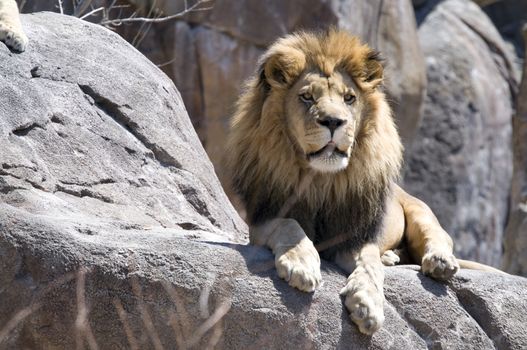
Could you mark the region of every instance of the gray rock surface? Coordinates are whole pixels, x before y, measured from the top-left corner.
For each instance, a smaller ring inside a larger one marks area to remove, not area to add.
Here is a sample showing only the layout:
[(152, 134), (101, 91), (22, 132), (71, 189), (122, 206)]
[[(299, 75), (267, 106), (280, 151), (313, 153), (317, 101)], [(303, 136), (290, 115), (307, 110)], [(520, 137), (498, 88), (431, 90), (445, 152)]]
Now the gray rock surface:
[(512, 55), (491, 22), (477, 5), (468, 0), (448, 0), (444, 1), (430, 1), (416, 14), (420, 23), (419, 36), (427, 65), (428, 86), (422, 123), (410, 154), (405, 180), (405, 188), (426, 202), (436, 214), (444, 228), (453, 236), (456, 243), (456, 252), (460, 257), (476, 260), (499, 267), (501, 263), (503, 232), (506, 224), (512, 167), (511, 132), (511, 120), (514, 109), (514, 94), (517, 84)]
[[(516, 110), (513, 120), (513, 152), (514, 156), (513, 175), (511, 187), (511, 201), (510, 212), (504, 239), (504, 250), (503, 267), (505, 271), (520, 275), (527, 276), (527, 180), (527, 73), (527, 60), (524, 60), (523, 74), (517, 99)], [(527, 43), (527, 25), (523, 30), (524, 41)]]
[[(227, 200), (192, 126), (185, 114), (185, 107), (173, 83), (152, 64), (115, 34), (79, 45), (83, 36), (96, 35), (102, 31), (98, 27), (70, 19), (59, 26), (45, 26), (45, 16), (33, 16), (36, 25), (27, 29), (28, 35), (41, 30), (40, 37), (32, 41), (28, 55), (13, 55), (2, 45), (2, 73), (0, 86), (4, 116), (0, 121), (1, 176), (6, 186), (41, 190), (31, 194), (42, 211), (52, 210), (49, 214), (67, 218), (74, 211), (87, 220), (99, 221), (99, 216), (107, 217), (100, 225), (125, 221), (131, 226), (158, 226), (201, 230), (212, 232), (222, 230), (239, 235), (246, 227)], [(54, 38), (61, 37), (60, 43)]]
[(174, 85), (156, 67), (112, 32), (70, 17), (42, 13), (22, 16), (31, 43), (27, 52), (17, 56), (0, 44), (0, 165), (0, 349), (67, 349), (87, 347), (105, 349), (217, 348), (222, 349), (281, 349), (285, 348), (320, 349), (423, 349), (427, 348), (524, 349), (527, 345), (527, 280), (523, 278), (462, 270), (449, 284), (438, 283), (420, 274), (414, 267), (386, 268), (386, 324), (373, 338), (361, 335), (349, 320), (338, 292), (347, 277), (331, 264), (323, 262), (324, 285), (312, 295), (296, 291), (276, 276), (272, 255), (267, 249), (243, 245), (246, 229), (226, 199), (194, 132)]

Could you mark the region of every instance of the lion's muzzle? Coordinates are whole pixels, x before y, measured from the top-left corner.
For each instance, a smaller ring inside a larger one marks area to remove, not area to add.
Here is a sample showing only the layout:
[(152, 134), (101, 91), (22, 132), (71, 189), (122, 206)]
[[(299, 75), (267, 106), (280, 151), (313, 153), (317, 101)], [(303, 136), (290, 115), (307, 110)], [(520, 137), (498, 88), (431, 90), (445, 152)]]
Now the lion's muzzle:
[(347, 166), (349, 161), (349, 157), (348, 153), (343, 151), (339, 149), (334, 141), (330, 141), (328, 144), (318, 151), (308, 154), (307, 156), (310, 166), (314, 169), (323, 172), (336, 172), (345, 169)]

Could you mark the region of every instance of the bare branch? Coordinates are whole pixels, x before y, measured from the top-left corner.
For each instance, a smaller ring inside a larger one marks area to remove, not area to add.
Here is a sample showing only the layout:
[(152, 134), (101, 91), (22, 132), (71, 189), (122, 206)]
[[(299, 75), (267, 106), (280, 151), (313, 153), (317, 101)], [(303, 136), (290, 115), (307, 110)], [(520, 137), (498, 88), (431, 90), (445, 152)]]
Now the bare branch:
[(74, 9), (73, 16), (78, 17), (80, 17), (83, 13), (87, 12), (86, 11), (92, 3), (93, 0), (80, 0), (74, 7)]
[[(144, 39), (146, 36), (152, 25), (152, 23), (150, 23), (142, 22), (140, 27), (134, 38), (131, 43), (134, 47), (138, 48), (140, 44)], [(154, 0), (153, 4), (151, 6), (147, 15), (148, 18), (150, 18), (154, 12), (156, 8), (157, 0)], [(145, 30), (145, 26), (147, 26), (146, 28)]]
[(188, 341), (187, 346), (191, 347), (197, 344), (207, 332), (217, 324), (227, 313), (231, 307), (231, 301), (229, 300), (220, 304), (220, 305), (215, 311), (194, 333), (191, 339)]
[(22, 12), (27, 2), (27, 0), (21, 0), (19, 4), (19, 10), (22, 14)]
[(21, 310), (14, 315), (0, 331), (0, 345), (2, 342), (15, 327), (27, 317), (33, 313), (41, 307), (41, 304), (35, 303)]
[(80, 17), (80, 19), (81, 19), (85, 20), (84, 19), (93, 15), (97, 13), (105, 10), (105, 8), (104, 7), (100, 7), (98, 8), (93, 10)]
[(175, 62), (179, 58), (175, 57), (171, 59), (170, 60), (160, 64), (157, 64), (157, 67), (161, 68), (165, 66), (169, 65)]
[(172, 312), (169, 315), (169, 322), (171, 325), (175, 335), (176, 339), (177, 349), (183, 350), (187, 349), (185, 340), (184, 336), (184, 332), (178, 320), (176, 313)]
[(40, 301), (44, 296), (52, 290), (70, 281), (75, 277), (75, 273), (67, 273), (50, 283), (45, 287), (41, 291), (38, 296), (35, 297), (33, 302), (27, 307), (17, 312), (10, 320), (0, 331), (0, 344), (4, 341), (11, 331), (17, 327), (19, 323), (23, 321), (27, 317), (38, 310), (42, 305)]
[(171, 323), (173, 328), (176, 333), (176, 340), (178, 341), (177, 335), (180, 334), (181, 335), (180, 340), (183, 344), (177, 348), (180, 349), (187, 349), (186, 339), (187, 337), (187, 332), (185, 331), (190, 331), (192, 325), (191, 318), (186, 309), (185, 304), (181, 299), (177, 291), (168, 281), (163, 282), (163, 286), (168, 295), (171, 299), (175, 307), (175, 314), (171, 315)]
[(191, 12), (206, 11), (212, 9), (212, 7), (200, 7), (201, 5), (210, 3), (214, 0), (199, 0), (191, 6), (187, 7), (183, 11), (173, 15), (168, 16), (151, 18), (145, 17), (140, 17), (119, 19), (115, 19), (103, 21), (99, 24), (103, 25), (118, 26), (124, 23), (142, 22), (145, 23), (159, 23), (168, 21), (180, 18), (186, 15)]

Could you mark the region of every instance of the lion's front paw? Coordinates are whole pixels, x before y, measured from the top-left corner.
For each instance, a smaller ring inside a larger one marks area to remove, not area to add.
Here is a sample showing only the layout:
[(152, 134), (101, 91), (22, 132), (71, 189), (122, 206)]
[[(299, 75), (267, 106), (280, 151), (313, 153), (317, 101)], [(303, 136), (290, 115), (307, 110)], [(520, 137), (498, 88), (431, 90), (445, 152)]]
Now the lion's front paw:
[(386, 266), (393, 266), (400, 262), (400, 257), (392, 250), (388, 250), (384, 252), (381, 257), (381, 262)]
[(321, 284), (320, 261), (319, 255), (311, 241), (305, 239), (295, 246), (281, 253), (276, 255), (275, 262), (276, 268), (279, 276), (289, 282), (290, 285), (302, 291), (312, 292)]
[(347, 285), (341, 291), (341, 295), (346, 295), (345, 304), (350, 314), (351, 319), (358, 327), (360, 331), (365, 334), (371, 335), (382, 327), (384, 320), (384, 309), (383, 311), (384, 297), (383, 292), (378, 290), (376, 286), (371, 281), (365, 280), (364, 276), (352, 276), (348, 280)]
[(421, 269), (423, 273), (432, 277), (436, 279), (442, 280), (446, 280), (452, 277), (459, 269), (459, 265), (456, 258), (452, 253), (436, 252), (432, 252), (424, 255), (422, 259)]
[(3, 41), (8, 46), (15, 51), (22, 52), (26, 50), (28, 43), (28, 39), (26, 35), (22, 32), (11, 27), (12, 26), (4, 25), (0, 24), (0, 41)]

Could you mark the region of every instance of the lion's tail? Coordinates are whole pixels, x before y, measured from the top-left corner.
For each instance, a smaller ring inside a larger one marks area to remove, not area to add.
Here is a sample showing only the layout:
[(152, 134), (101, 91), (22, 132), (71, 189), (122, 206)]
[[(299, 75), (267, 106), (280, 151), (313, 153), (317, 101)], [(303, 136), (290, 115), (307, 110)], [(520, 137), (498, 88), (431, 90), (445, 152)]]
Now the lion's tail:
[(493, 272), (503, 274), (507, 274), (505, 272), (487, 265), (467, 260), (457, 259), (458, 262), (461, 268), (491, 272)]

